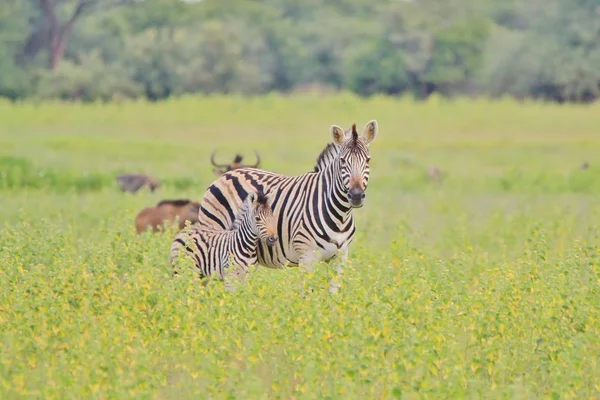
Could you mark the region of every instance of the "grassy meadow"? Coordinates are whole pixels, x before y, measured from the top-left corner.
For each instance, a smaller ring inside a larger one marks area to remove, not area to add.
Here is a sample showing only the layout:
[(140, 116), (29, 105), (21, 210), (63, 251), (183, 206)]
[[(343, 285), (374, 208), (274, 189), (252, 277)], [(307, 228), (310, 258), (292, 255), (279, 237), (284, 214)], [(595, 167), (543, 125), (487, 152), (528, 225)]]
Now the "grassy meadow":
[[(591, 399), (600, 397), (600, 202), (600, 106), (547, 105), (529, 102), (431, 99), (421, 104), (404, 99), (273, 95), (259, 98), (223, 97), (185, 98), (159, 103), (90, 104), (0, 104), (0, 399), (56, 398), (231, 399), (415, 399), (419, 398), (514, 399)], [(214, 177), (208, 157), (217, 148), (217, 160), (227, 162), (239, 151), (252, 163), (254, 148), (262, 155), (262, 168), (294, 176), (312, 169), (320, 150), (330, 141), (328, 127), (334, 123), (346, 129), (355, 121), (360, 130), (371, 119), (379, 120), (379, 135), (371, 146), (371, 177), (364, 208), (355, 211), (358, 231), (337, 294), (327, 290), (335, 271), (323, 264), (308, 274), (297, 269), (275, 270), (259, 268), (233, 294), (216, 282), (202, 288), (190, 273), (173, 279), (167, 261), (173, 232), (136, 235), (133, 221), (138, 211), (165, 198), (199, 199)], [(113, 178), (121, 172), (147, 172), (164, 183), (153, 195), (145, 189), (133, 196), (119, 191)], [(443, 172), (442, 182), (432, 182), (426, 170), (435, 165)]]

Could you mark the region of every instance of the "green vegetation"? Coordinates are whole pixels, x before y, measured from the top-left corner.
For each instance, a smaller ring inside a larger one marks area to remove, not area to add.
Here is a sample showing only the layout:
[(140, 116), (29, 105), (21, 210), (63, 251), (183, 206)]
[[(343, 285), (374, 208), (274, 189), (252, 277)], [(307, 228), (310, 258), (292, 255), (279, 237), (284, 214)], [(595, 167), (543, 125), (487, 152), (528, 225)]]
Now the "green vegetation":
[[(0, 398), (344, 398), (523, 398), (584, 399), (600, 397), (600, 237), (598, 233), (600, 172), (598, 164), (600, 109), (596, 106), (456, 100), (450, 101), (433, 96), (423, 103), (375, 96), (367, 100), (345, 94), (326, 98), (308, 95), (243, 98), (217, 96), (115, 104), (0, 104)], [(213, 179), (209, 156), (215, 147), (224, 160), (240, 150), (252, 160), (254, 147), (261, 153), (264, 168), (292, 175), (308, 171), (329, 139), (328, 125), (362, 124), (377, 118), (381, 131), (372, 147), (371, 179), (364, 208), (356, 210), (358, 230), (337, 294), (328, 292), (329, 281), (338, 275), (324, 264), (309, 274), (293, 269), (277, 271), (259, 268), (232, 294), (215, 282), (203, 288), (188, 273), (177, 279), (170, 276), (168, 253), (173, 233), (135, 235), (133, 219), (139, 210), (164, 198), (199, 198)], [(113, 178), (124, 171), (151, 173), (166, 183), (154, 193), (123, 194)], [(440, 168), (444, 180), (433, 183), (426, 170), (434, 165)]]
[(273, 92), (313, 91), (324, 93), (341, 90), (350, 90), (361, 95), (384, 94), (409, 94), (417, 98), (425, 98), (434, 92), (447, 96), (470, 94), (542, 98), (557, 101), (587, 102), (595, 100), (600, 92), (600, 0), (370, 0), (257, 0), (251, 1), (221, 0), (3, 0), (0, 4), (0, 96), (12, 99), (68, 99), (87, 101), (107, 101), (131, 98), (161, 99), (193, 93), (263, 94)]

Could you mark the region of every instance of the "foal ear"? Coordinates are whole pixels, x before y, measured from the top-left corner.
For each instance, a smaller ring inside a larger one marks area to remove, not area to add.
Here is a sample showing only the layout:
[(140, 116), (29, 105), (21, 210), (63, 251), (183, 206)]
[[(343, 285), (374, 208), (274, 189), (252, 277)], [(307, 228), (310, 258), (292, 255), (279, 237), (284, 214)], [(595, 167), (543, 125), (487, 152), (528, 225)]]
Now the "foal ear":
[(345, 135), (343, 129), (340, 127), (336, 125), (331, 125), (330, 128), (330, 132), (332, 137), (335, 144), (340, 145), (343, 143)]
[(376, 120), (371, 120), (366, 124), (362, 135), (363, 139), (367, 145), (371, 143), (375, 138), (378, 132), (378, 124)]
[(250, 203), (253, 204), (256, 202), (257, 198), (258, 197), (256, 192), (252, 191), (248, 192), (247, 198)]

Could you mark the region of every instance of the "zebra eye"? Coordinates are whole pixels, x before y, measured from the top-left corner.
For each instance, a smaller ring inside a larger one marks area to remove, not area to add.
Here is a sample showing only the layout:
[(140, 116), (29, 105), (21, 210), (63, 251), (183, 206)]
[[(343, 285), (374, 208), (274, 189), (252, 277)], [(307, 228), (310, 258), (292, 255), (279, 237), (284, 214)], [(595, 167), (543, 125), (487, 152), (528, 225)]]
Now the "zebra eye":
[(346, 163), (346, 159), (344, 157), (340, 157), (340, 160), (342, 164), (345, 164)]
[(371, 157), (367, 157), (366, 160), (367, 163), (371, 161)]

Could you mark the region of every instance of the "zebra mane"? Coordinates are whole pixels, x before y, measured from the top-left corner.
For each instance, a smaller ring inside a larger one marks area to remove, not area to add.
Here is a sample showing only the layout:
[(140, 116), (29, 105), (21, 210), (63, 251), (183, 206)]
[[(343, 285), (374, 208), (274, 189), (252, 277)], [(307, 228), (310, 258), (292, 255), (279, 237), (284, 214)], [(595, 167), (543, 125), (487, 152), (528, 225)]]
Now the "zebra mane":
[(322, 151), (318, 157), (313, 172), (318, 172), (324, 170), (325, 167), (330, 164), (331, 161), (339, 154), (340, 150), (338, 146), (333, 143), (329, 143)]
[[(326, 147), (322, 151), (318, 157), (313, 172), (318, 172), (324, 170), (331, 162), (340, 152), (340, 146), (336, 145), (333, 143), (328, 143)], [(357, 147), (359, 140), (359, 136), (356, 128), (356, 124), (354, 123), (351, 128), (352, 142), (353, 147)]]
[(267, 198), (266, 194), (264, 194), (262, 190), (258, 190), (257, 197), (257, 202), (262, 205), (266, 205), (267, 203)]
[[(238, 230), (245, 219), (248, 215), (247, 214), (252, 211), (252, 203), (249, 199), (249, 196), (247, 195), (242, 204), (231, 226), (230, 230)], [(261, 198), (265, 198), (263, 193), (259, 191), (258, 196), (258, 200), (260, 203)]]
[(352, 135), (353, 145), (356, 146), (358, 141), (358, 133), (356, 129), (356, 125), (355, 122), (352, 126)]

